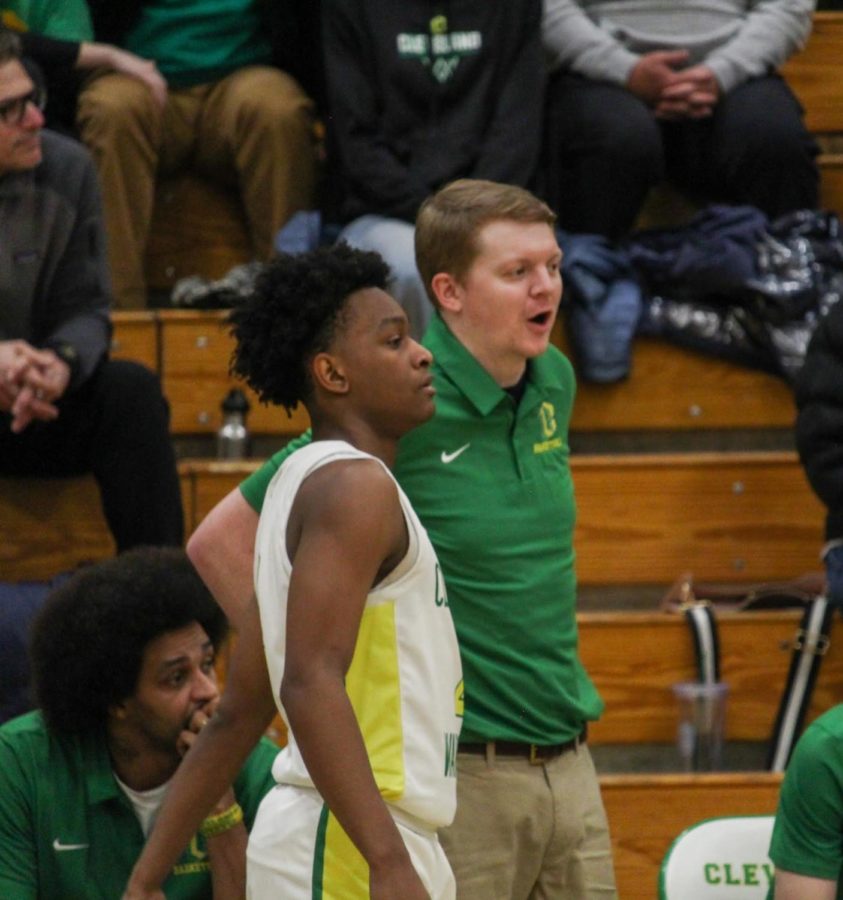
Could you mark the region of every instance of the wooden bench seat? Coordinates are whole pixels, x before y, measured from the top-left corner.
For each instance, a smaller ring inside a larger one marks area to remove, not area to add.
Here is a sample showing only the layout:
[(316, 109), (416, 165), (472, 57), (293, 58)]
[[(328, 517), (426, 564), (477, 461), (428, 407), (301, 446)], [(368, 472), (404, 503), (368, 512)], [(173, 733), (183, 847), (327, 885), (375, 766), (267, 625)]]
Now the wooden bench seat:
[[(823, 509), (807, 484), (796, 454), (785, 452), (573, 456), (572, 461), (578, 508), (576, 539), (578, 580), (585, 585), (669, 584), (687, 569), (708, 580), (749, 581), (789, 577), (818, 567), (818, 552), (822, 542)], [(261, 463), (192, 460), (181, 462), (182, 478), (190, 478), (194, 529), (211, 508)]]
[[(573, 456), (572, 462), (578, 502), (576, 541), (578, 578), (583, 585), (669, 584), (686, 569), (707, 580), (748, 581), (790, 577), (818, 566), (817, 555), (822, 542), (823, 507), (810, 491), (795, 454), (784, 452)], [(84, 519), (99, 502), (94, 490), (83, 491), (65, 482), (27, 480), (16, 494), (9, 479), (0, 481), (0, 535), (8, 557), (21, 563), (28, 556), (39, 559), (41, 544), (51, 544), (32, 515), (46, 517), (48, 508), (62, 534), (72, 537), (74, 515)], [(214, 505), (261, 463), (256, 461), (183, 460), (180, 465), (188, 535)], [(78, 556), (72, 540), (67, 542), (67, 560)], [(67, 493), (67, 505), (58, 502), (58, 496)]]
[[(675, 431), (790, 428), (796, 416), (792, 389), (780, 378), (727, 361), (685, 349), (654, 338), (636, 337), (633, 346), (633, 361), (629, 377), (623, 381), (610, 384), (596, 384), (579, 381), (571, 423), (571, 432), (600, 432)], [(561, 322), (557, 322), (552, 335), (553, 344), (571, 358), (570, 346)]]
[[(607, 705), (603, 717), (590, 728), (589, 740), (596, 744), (674, 743), (677, 724), (677, 706), (670, 687), (677, 682), (696, 680), (695, 653), (689, 627), (681, 614), (650, 612), (579, 613), (581, 659)], [(726, 739), (741, 741), (767, 741), (772, 735), (776, 711), (786, 680), (794, 640), (801, 615), (798, 610), (723, 613), (717, 618), (721, 647), (721, 676), (730, 686), (727, 708)], [(843, 631), (833, 628), (830, 647), (823, 661), (808, 716), (809, 721), (840, 701), (843, 696)]]
[[(571, 425), (573, 433), (696, 430), (775, 429), (791, 428), (795, 413), (791, 389), (780, 379), (735, 364), (688, 351), (654, 339), (639, 338), (635, 341), (632, 373), (626, 381), (610, 385), (579, 384)], [(251, 433), (290, 437), (307, 428), (308, 416), (301, 406), (290, 419), (281, 409), (263, 406), (250, 390), (227, 374), (233, 343), (224, 326), (225, 313), (159, 310), (157, 315), (161, 381), (171, 406), (171, 427), (174, 434), (214, 434), (221, 423), (220, 405), (231, 386), (243, 386), (252, 407), (247, 422)], [(556, 327), (552, 341), (567, 354), (569, 348), (561, 325)]]
[(805, 48), (790, 58), (781, 70), (783, 75), (804, 107), (806, 127), (814, 134), (829, 135), (843, 133), (843, 19), (843, 12), (822, 11), (814, 14), (813, 28)]
[(600, 778), (601, 790), (609, 821), (619, 895), (622, 900), (653, 900), (657, 895), (658, 874), (665, 854), (674, 840), (685, 829), (702, 820), (721, 816), (771, 814), (776, 810), (782, 775), (770, 773), (725, 773), (720, 774), (664, 775), (605, 775)]
[(579, 512), (575, 537), (578, 577), (581, 584), (610, 585), (670, 583), (686, 569), (707, 580), (750, 581), (788, 577), (819, 566), (818, 553), (822, 543), (824, 514), (822, 506), (810, 490), (796, 455), (788, 452), (576, 456), (571, 458)]
[(162, 384), (171, 406), (171, 428), (173, 433), (214, 434), (220, 427), (222, 415), (220, 405), (230, 389), (236, 386), (244, 390), (251, 406), (247, 421), (249, 430), (254, 434), (267, 433), (290, 436), (300, 433), (308, 427), (309, 418), (301, 405), (290, 418), (283, 409), (261, 404), (255, 394), (240, 381), (231, 377), (227, 371), (234, 343), (224, 323), (226, 312), (161, 311), (158, 316), (160, 327)]
[(126, 359), (140, 362), (157, 373), (160, 369), (159, 332), (157, 312), (151, 311), (112, 311), (113, 332), (110, 348), (110, 356), (115, 359)]
[(9, 581), (28, 580), (45, 580), (60, 572), (72, 569), (84, 562), (113, 556), (115, 547), (101, 510), (98, 491), (92, 475), (82, 478), (60, 479), (28, 479), (0, 478), (0, 579)]
[(843, 217), (843, 152), (839, 146), (843, 135), (843, 12), (820, 12), (815, 14), (812, 32), (805, 49), (791, 58), (783, 68), (783, 75), (804, 107), (806, 126), (817, 137), (821, 150), (818, 162), (820, 173), (820, 206), (832, 211)]

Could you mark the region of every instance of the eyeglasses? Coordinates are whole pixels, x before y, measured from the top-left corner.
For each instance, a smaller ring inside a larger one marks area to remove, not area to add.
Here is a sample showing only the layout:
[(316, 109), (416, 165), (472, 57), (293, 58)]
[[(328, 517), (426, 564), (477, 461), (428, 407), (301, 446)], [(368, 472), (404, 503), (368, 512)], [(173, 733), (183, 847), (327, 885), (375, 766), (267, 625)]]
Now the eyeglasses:
[(46, 107), (47, 95), (45, 88), (36, 86), (33, 90), (24, 96), (11, 99), (0, 103), (0, 121), (7, 125), (20, 125), (24, 119), (28, 104), (33, 103), (41, 112)]

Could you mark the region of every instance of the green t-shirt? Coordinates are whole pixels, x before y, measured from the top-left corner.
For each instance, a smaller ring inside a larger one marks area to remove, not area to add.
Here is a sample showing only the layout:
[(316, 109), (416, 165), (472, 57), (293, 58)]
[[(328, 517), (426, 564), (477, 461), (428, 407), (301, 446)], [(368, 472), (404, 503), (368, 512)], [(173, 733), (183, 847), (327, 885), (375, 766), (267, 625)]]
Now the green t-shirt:
[(837, 882), (837, 899), (843, 899), (843, 705), (838, 705), (821, 716), (808, 727), (798, 742), (787, 768), (782, 786), (769, 856), (778, 868), (798, 874)]
[[(59, 736), (49, 733), (38, 711), (7, 722), (0, 730), (0, 896), (5, 900), (113, 900), (120, 897), (145, 840), (135, 811), (114, 778), (105, 741), (97, 735)], [(163, 886), (166, 896), (175, 900), (210, 900), (212, 893), (205, 839), (197, 834)], [(274, 785), (270, 770), (279, 748), (264, 738), (247, 760), (234, 785), (235, 794), (242, 808), (247, 827), (251, 828), (260, 800)]]
[(93, 30), (88, 7), (84, 0), (5, 0), (0, 0), (0, 13), (3, 23), (14, 30), (21, 31), (29, 31), (54, 38), (72, 41), (93, 41)]
[[(436, 416), (401, 439), (394, 472), (429, 534), (445, 576), (451, 610), (460, 645), (465, 681), (465, 716), (461, 739), (467, 741), (498, 739), (550, 745), (570, 739), (603, 711), (602, 701), (578, 658), (575, 610), (576, 588), (573, 543), (575, 509), (567, 433), (576, 384), (569, 361), (553, 347), (529, 364), (525, 393), (517, 406), (436, 316), (423, 339), (435, 357)], [(305, 440), (298, 438), (240, 486), (245, 499), (259, 512), (266, 487), (284, 458)]]
[(140, 18), (126, 37), (125, 48), (139, 55), (154, 60), (171, 87), (177, 88), (212, 82), (248, 65), (271, 64), (272, 50), (269, 38), (254, 0), (149, 0), (143, 4)]

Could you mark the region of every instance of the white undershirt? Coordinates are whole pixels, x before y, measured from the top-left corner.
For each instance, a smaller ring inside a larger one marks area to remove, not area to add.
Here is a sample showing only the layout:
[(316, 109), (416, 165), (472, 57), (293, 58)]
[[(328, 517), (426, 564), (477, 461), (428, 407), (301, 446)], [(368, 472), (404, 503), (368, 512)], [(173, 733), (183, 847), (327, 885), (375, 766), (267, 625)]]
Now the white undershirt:
[(130, 801), (138, 818), (144, 837), (148, 837), (158, 812), (163, 802), (170, 783), (170, 779), (157, 787), (144, 791), (138, 791), (131, 788), (127, 785), (114, 773), (115, 780)]

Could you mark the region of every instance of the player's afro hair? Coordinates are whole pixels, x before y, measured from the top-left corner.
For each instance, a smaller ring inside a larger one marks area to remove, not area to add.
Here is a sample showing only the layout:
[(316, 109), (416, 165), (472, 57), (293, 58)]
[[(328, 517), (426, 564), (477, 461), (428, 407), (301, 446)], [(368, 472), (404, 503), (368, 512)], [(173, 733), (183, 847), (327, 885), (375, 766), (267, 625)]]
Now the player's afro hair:
[(230, 315), (231, 331), (237, 342), (231, 361), (231, 372), (244, 378), (264, 402), (283, 406), (289, 412), (311, 396), (312, 384), (308, 371), (309, 362), (318, 353), (328, 349), (342, 316), (343, 308), (348, 296), (364, 288), (386, 288), (390, 269), (377, 253), (353, 249), (343, 242), (298, 255), (281, 254), (268, 263), (257, 279), (253, 293)]
[(160, 635), (198, 622), (216, 648), (227, 634), (227, 621), (185, 554), (181, 549), (146, 547), (128, 551), (115, 558), (83, 569), (49, 595), (32, 625), (30, 650), (36, 699), (50, 728), (61, 733), (85, 733), (105, 728), (110, 707), (135, 694), (146, 646)]

